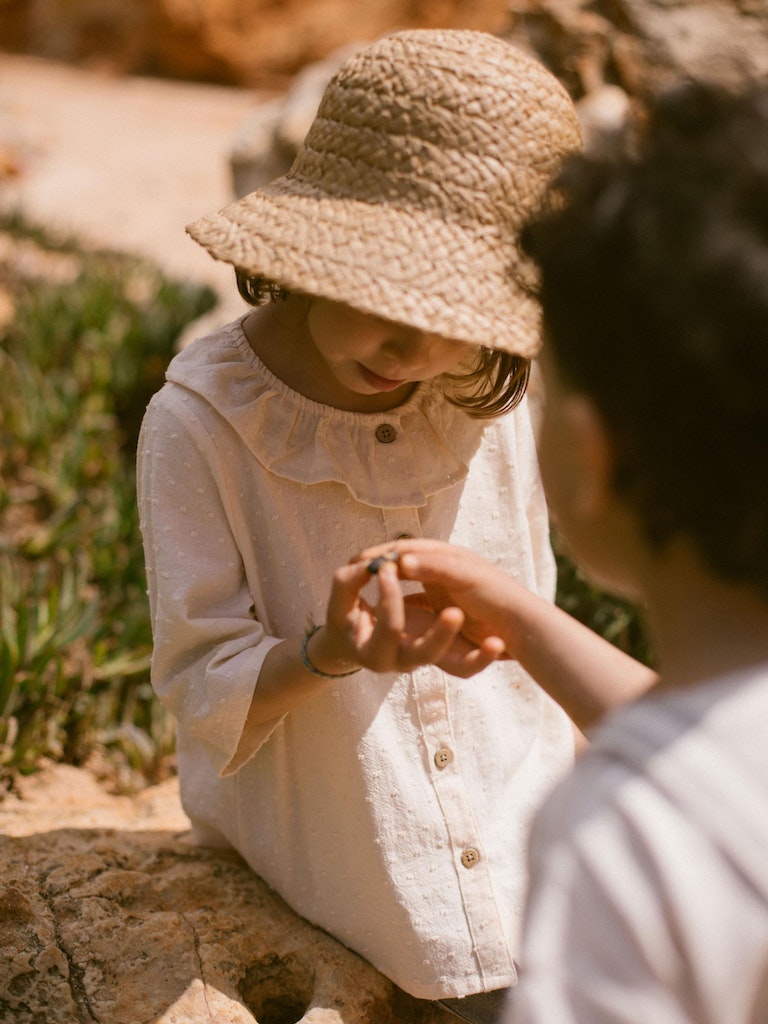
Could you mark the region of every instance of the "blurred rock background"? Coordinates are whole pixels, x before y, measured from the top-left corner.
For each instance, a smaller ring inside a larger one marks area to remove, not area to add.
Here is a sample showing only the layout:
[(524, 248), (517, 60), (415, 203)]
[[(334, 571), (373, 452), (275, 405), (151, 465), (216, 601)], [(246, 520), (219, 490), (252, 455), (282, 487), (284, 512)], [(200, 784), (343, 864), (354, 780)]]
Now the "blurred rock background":
[(300, 69), (338, 49), (401, 27), (464, 27), (517, 36), (527, 40), (577, 91), (590, 88), (596, 65), (602, 64), (605, 74), (630, 91), (643, 87), (661, 69), (712, 71), (736, 54), (756, 71), (765, 72), (766, 0), (521, 0), (333, 0), (1, 0), (0, 5), (0, 48), (9, 52), (26, 53), (115, 73), (145, 75), (257, 88), (283, 88)]
[(350, 49), (397, 28), (435, 26), (483, 29), (504, 36), (535, 53), (564, 83), (579, 106), (588, 146), (611, 146), (649, 94), (670, 78), (702, 74), (728, 80), (768, 75), (768, 0), (250, 0), (0, 0), (0, 204), (25, 209), (43, 222), (75, 229), (88, 239), (157, 257), (170, 273), (188, 274), (217, 286), (228, 313), (241, 308), (232, 297), (230, 269), (217, 265), (183, 236), (185, 223), (285, 171), (312, 117), (327, 78)]
[(505, 29), (508, 0), (304, 0), (4, 0), (0, 5), (0, 47), (9, 51), (31, 53), (49, 58), (124, 73), (259, 88), (283, 88), (297, 71), (343, 45), (371, 39), (396, 27), (457, 26), (497, 31)]

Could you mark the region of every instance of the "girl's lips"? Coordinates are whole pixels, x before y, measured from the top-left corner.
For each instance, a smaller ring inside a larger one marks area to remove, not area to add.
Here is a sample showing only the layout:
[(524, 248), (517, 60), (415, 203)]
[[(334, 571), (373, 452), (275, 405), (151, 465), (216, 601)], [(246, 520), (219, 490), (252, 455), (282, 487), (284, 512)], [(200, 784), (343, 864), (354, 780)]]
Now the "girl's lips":
[(380, 376), (361, 364), (359, 364), (361, 374), (366, 382), (371, 386), (381, 391), (388, 391), (393, 390), (408, 382), (405, 380), (393, 380)]

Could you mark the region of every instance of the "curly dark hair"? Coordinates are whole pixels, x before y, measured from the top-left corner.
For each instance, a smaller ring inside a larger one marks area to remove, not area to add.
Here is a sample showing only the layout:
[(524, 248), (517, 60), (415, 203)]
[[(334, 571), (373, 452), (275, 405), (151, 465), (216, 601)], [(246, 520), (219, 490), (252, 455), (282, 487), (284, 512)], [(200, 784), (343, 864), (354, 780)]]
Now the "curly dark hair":
[[(449, 386), (445, 398), (474, 418), (492, 418), (512, 410), (522, 399), (526, 391), (530, 375), (531, 360), (499, 350), (479, 346), (474, 366), (467, 372), (460, 374), (444, 374)], [(258, 306), (286, 297), (288, 293), (283, 287), (261, 276), (254, 276), (236, 267), (235, 273), (238, 291), (248, 304)]]
[(652, 544), (661, 546), (680, 534), (692, 538), (709, 567), (721, 576), (768, 592), (768, 87), (751, 85), (737, 92), (709, 84), (686, 83), (654, 100), (635, 153), (608, 161), (581, 156), (570, 160), (555, 185), (555, 202), (527, 225), (522, 244), (539, 265), (546, 341), (567, 384), (593, 399), (614, 439), (618, 455), (614, 483), (639, 514)]

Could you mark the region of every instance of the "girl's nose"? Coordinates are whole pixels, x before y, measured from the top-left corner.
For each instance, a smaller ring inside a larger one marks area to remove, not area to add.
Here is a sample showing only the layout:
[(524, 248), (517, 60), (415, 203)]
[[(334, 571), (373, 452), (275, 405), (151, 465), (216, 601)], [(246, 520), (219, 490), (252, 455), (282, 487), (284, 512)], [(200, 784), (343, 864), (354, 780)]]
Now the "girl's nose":
[(420, 367), (428, 363), (439, 336), (413, 329), (409, 329), (388, 342), (386, 347), (389, 355), (404, 369)]

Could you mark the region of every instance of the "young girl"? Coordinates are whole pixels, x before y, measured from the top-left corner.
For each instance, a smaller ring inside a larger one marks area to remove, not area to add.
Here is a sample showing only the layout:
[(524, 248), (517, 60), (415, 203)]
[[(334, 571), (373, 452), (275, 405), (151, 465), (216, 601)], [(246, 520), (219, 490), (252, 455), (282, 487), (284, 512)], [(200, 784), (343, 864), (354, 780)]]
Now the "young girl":
[(568, 718), (518, 667), (499, 662), (468, 687), (431, 666), (404, 673), (405, 662), (375, 664), (381, 673), (362, 672), (343, 630), (323, 623), (333, 569), (367, 545), (409, 536), (454, 540), (474, 547), (537, 592), (552, 598), (554, 570), (525, 391), (529, 362), (539, 344), (534, 275), (513, 240), (566, 153), (579, 145), (579, 128), (567, 93), (539, 63), (493, 36), (466, 31), (411, 31), (386, 37), (347, 61), (330, 82), (311, 130), (289, 174), (187, 229), (212, 255), (235, 266), (239, 288), (256, 309), (177, 355), (146, 415), (138, 451), (140, 501), (155, 642), (153, 685), (177, 718), (180, 792), (199, 842), (230, 845), (305, 918), (328, 930), (417, 998), (463, 997), (513, 985), (523, 891), (525, 834), (532, 811), (573, 759), (573, 733)]

